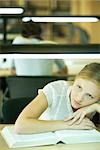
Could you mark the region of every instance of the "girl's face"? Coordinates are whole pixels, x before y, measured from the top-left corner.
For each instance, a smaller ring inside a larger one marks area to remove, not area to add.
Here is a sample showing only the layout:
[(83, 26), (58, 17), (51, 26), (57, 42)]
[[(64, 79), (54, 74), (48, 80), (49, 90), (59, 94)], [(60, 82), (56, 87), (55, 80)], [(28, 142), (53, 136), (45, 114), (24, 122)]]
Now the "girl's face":
[(89, 80), (81, 78), (77, 78), (74, 83), (72, 87), (71, 96), (71, 104), (73, 108), (78, 109), (82, 107), (90, 105), (100, 100), (100, 87), (98, 86), (93, 82)]

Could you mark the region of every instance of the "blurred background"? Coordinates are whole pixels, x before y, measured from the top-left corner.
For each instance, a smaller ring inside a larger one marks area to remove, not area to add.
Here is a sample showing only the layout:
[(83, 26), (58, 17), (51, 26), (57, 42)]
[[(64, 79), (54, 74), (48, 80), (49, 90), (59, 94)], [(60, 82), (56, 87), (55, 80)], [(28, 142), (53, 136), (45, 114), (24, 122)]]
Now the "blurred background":
[[(41, 0), (11, 0), (3, 1), (5, 0), (0, 0), (0, 7), (22, 7), (25, 9), (24, 14), (24, 15), (33, 16), (70, 16), (74, 15), (79, 16), (100, 16), (100, 11), (99, 7), (100, 5), (100, 1), (98, 0), (42, 0), (42, 3)], [(90, 22), (69, 23), (46, 23), (42, 24), (43, 31), (42, 36), (45, 40), (51, 40), (60, 44), (79, 44), (96, 43), (100, 43), (100, 21), (92, 23)], [(1, 44), (6, 42), (7, 43), (11, 43), (14, 38), (20, 33), (21, 27), (21, 18), (7, 18), (6, 16), (6, 27), (4, 27), (4, 19), (2, 18), (0, 18), (0, 42)], [(4, 39), (4, 32), (6, 32), (6, 39)]]

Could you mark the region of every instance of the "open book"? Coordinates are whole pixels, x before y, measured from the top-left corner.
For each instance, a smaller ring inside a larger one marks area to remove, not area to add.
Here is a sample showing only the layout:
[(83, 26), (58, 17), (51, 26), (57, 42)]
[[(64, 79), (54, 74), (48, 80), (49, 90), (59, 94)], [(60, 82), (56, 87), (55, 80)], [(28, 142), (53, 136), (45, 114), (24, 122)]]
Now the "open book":
[(100, 142), (100, 132), (94, 129), (92, 130), (61, 130), (53, 132), (42, 133), (34, 134), (16, 134), (14, 131), (14, 126), (7, 126), (2, 129), (1, 134), (4, 138), (10, 148), (23, 147), (38, 146), (43, 145), (47, 145), (56, 144), (60, 142), (60, 141), (66, 144), (85, 143), (92, 142)]

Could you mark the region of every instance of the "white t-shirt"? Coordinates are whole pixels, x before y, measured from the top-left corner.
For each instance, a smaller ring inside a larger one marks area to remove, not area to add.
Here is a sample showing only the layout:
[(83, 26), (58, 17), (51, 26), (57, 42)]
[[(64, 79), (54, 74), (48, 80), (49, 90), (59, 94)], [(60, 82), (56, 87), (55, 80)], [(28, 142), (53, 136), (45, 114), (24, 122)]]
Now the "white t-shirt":
[(58, 44), (54, 41), (46, 40), (42, 40), (35, 38), (26, 38), (20, 35), (18, 36), (13, 40), (12, 44)]
[[(45, 112), (41, 115), (39, 119), (46, 120), (60, 120), (64, 119), (64, 118), (69, 116), (72, 115), (73, 111), (71, 105), (69, 96), (71, 91), (71, 84), (68, 80), (68, 82), (63, 80), (58, 80), (60, 81), (55, 81), (50, 83), (45, 86), (42, 90), (46, 96), (48, 103), (48, 107)], [(41, 91), (40, 89), (39, 93)]]
[(34, 38), (25, 38), (20, 35), (18, 36), (13, 40), (12, 44), (19, 44), (17, 45), (22, 44), (41, 44), (41, 40)]
[(19, 75), (26, 75), (24, 76), (33, 75), (52, 75), (53, 73), (53, 68), (55, 64), (57, 66), (59, 70), (64, 68), (65, 66), (64, 61), (60, 59), (14, 59), (14, 62), (16, 70), (16, 74)]

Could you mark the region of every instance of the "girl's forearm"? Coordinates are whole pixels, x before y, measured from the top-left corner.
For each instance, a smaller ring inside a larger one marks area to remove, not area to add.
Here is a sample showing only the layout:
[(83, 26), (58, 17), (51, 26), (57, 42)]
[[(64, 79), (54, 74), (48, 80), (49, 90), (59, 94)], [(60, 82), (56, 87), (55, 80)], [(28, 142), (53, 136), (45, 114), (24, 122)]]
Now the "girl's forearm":
[(67, 129), (71, 126), (66, 125), (68, 124), (62, 120), (43, 120), (31, 119), (28, 119), (24, 120), (19, 123), (19, 122), (18, 120), (15, 124), (15, 131), (18, 133), (34, 133), (49, 132), (59, 130)]
[(95, 128), (94, 124), (90, 121), (86, 121), (86, 119), (81, 122), (83, 123), (70, 125), (68, 120), (66, 123), (66, 121), (60, 120), (41, 120), (35, 119), (29, 118), (31, 119), (27, 118), (29, 119), (24, 119), (21, 121), (17, 120), (17, 122), (15, 124), (15, 132), (20, 133), (18, 134), (23, 134), (27, 133), (27, 134), (31, 133), (35, 133), (50, 132), (59, 130), (74, 129), (91, 129)]

